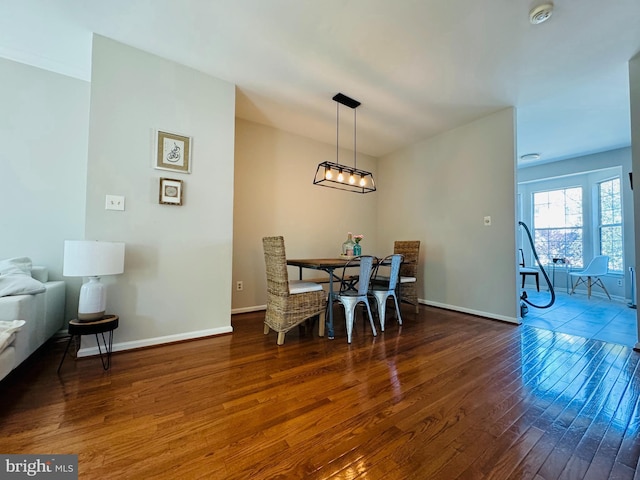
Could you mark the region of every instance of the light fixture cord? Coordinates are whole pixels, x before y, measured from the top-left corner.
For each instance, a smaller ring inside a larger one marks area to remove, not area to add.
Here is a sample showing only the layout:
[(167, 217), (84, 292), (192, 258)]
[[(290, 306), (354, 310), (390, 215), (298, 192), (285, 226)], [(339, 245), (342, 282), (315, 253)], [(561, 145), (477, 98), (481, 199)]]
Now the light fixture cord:
[(357, 117), (357, 111), (355, 107), (354, 109), (354, 169), (357, 169), (357, 160), (356, 137), (357, 127), (356, 129)]
[(336, 131), (336, 162), (339, 166), (339, 104), (336, 100), (336, 126), (337, 124)]

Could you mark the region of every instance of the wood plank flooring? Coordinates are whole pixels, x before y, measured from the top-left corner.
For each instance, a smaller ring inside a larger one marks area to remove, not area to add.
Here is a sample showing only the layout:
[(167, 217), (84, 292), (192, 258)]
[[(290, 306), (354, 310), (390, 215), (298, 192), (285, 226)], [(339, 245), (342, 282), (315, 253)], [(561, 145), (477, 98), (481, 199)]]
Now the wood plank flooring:
[(390, 319), (386, 331), (374, 339), (368, 325), (358, 320), (351, 346), (346, 341), (343, 317), (336, 308), (336, 340), (319, 339), (316, 332), (290, 331), (283, 347), (277, 347), (275, 334), (262, 335), (263, 312), (234, 316), (232, 335), (114, 354), (110, 372), (103, 372), (99, 358), (67, 359), (58, 377), (56, 370), (64, 342), (51, 342), (0, 383), (0, 453), (78, 454), (80, 479), (466, 479), (639, 479), (640, 431), (640, 354), (631, 348), (525, 326), (516, 326), (458, 313), (422, 306), (418, 315), (407, 305), (402, 328)]

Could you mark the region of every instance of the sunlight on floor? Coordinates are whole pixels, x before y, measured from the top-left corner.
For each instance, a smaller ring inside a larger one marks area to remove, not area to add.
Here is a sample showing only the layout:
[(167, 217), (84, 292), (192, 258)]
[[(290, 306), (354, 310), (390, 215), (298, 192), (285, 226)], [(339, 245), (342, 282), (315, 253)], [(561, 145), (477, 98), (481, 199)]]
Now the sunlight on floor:
[[(570, 296), (563, 291), (556, 291), (556, 301), (551, 307), (544, 309), (529, 306), (528, 314), (523, 319), (524, 324), (545, 329), (604, 341), (634, 347), (638, 341), (637, 322), (636, 318), (637, 310), (620, 301), (592, 295), (589, 300), (585, 294), (576, 293)], [(526, 288), (528, 299), (536, 305), (543, 305), (548, 303), (550, 296), (548, 291), (535, 292), (535, 288)]]

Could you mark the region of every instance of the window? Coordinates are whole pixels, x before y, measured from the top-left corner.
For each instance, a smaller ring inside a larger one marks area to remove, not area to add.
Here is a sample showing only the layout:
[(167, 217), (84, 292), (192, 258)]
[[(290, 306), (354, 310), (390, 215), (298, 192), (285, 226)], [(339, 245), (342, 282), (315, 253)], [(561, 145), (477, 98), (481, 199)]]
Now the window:
[(534, 235), (535, 247), (542, 265), (552, 264), (552, 258), (567, 258), (573, 267), (583, 267), (583, 226), (582, 187), (575, 187), (542, 192), (533, 193), (534, 221)]
[(622, 225), (622, 211), (620, 185), (620, 178), (618, 177), (613, 179), (602, 182), (598, 184), (599, 205), (599, 232), (600, 254), (609, 256), (609, 270), (622, 273), (624, 271), (623, 252)]

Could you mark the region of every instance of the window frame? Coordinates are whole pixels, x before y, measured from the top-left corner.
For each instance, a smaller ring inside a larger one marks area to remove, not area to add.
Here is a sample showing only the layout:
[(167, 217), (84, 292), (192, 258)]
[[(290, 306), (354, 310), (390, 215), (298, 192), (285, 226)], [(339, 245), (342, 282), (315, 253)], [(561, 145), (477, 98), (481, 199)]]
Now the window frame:
[[(595, 230), (594, 246), (599, 255), (609, 255), (609, 273), (619, 275), (623, 275), (625, 271), (624, 238), (624, 216), (623, 193), (623, 185), (621, 175), (614, 175), (610, 177), (596, 182), (594, 186), (596, 191), (595, 200), (597, 203), (594, 209), (594, 213), (596, 217), (594, 220)], [(603, 215), (602, 208), (602, 184), (618, 180), (619, 222), (604, 224), (602, 220)], [(612, 227), (620, 229), (620, 257), (621, 269), (612, 268), (612, 255), (603, 251), (602, 232), (604, 228), (608, 228)]]
[[(531, 191), (531, 208), (532, 234), (539, 258), (546, 258), (546, 261), (542, 261), (543, 265), (552, 265), (552, 259), (557, 257), (549, 256), (549, 251), (541, 253), (537, 246), (537, 232), (548, 232), (552, 231), (565, 232), (564, 235), (569, 234), (571, 230), (580, 230), (580, 256), (578, 261), (567, 255), (567, 250), (565, 248), (561, 258), (569, 258), (573, 267), (584, 268), (585, 248), (585, 236), (586, 232), (585, 223), (585, 210), (584, 206), (585, 200), (585, 193), (583, 185), (568, 184), (560, 187), (539, 189)], [(567, 202), (566, 201), (568, 190), (578, 190), (580, 193), (580, 226), (569, 226), (565, 225), (561, 227), (538, 227), (536, 220), (536, 195), (554, 192), (564, 192), (564, 208), (566, 217)]]

